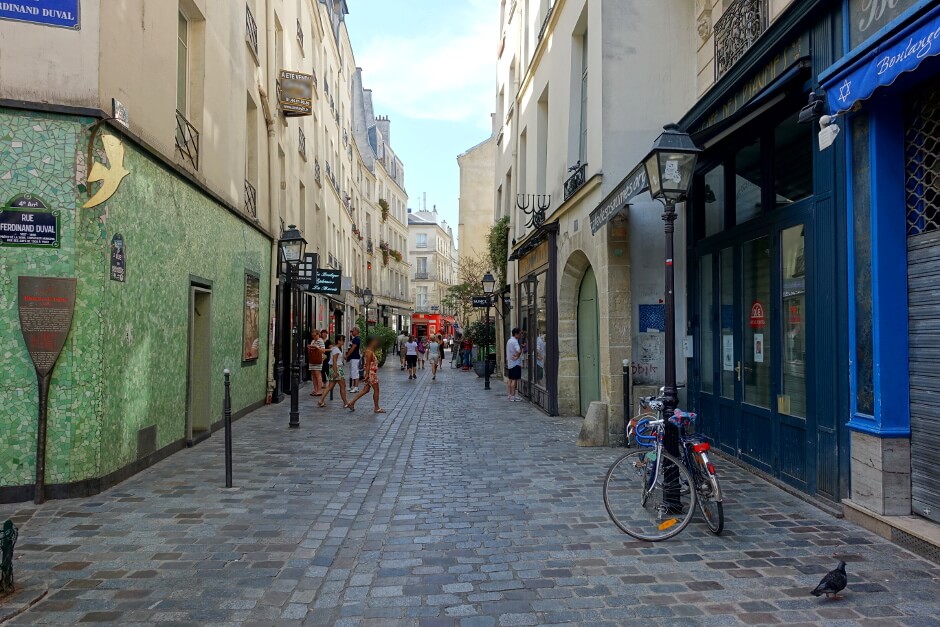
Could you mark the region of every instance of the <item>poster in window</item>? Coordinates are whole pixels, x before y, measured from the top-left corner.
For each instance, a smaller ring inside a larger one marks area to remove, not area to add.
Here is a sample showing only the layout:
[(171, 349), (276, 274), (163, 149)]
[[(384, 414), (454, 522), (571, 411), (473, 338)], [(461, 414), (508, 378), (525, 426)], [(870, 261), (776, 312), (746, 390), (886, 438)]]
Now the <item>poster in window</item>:
[(734, 371), (734, 337), (732, 334), (722, 335), (722, 365), (723, 371)]
[(764, 335), (761, 333), (754, 333), (754, 363), (764, 363)]
[(243, 344), (243, 361), (248, 362), (256, 361), (259, 357), (260, 345), (259, 320), (260, 306), (260, 280), (258, 276), (246, 272), (245, 277), (244, 323)]

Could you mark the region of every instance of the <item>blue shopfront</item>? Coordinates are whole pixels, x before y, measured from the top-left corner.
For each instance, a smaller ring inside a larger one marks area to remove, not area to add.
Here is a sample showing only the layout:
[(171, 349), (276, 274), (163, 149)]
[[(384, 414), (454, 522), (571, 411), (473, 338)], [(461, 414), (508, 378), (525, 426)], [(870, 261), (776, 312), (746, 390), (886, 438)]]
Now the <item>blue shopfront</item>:
[(918, 515), (940, 522), (940, 7), (935, 0), (846, 0), (843, 9), (842, 43), (846, 54), (819, 75), (828, 110), (846, 140), (830, 150), (843, 152), (846, 172), (844, 187), (849, 218), (846, 225), (849, 299), (849, 426), (851, 445), (851, 498), (845, 502), (850, 511), (886, 516)]
[[(817, 85), (815, 77), (841, 55), (842, 11), (830, 1), (796, 0), (739, 54), (721, 49), (722, 75), (679, 124), (703, 150), (685, 217), (688, 221), (689, 333), (694, 339), (693, 355), (689, 360), (689, 401), (702, 416), (702, 428), (717, 449), (803, 492), (837, 502), (848, 494), (847, 368), (846, 217), (841, 150), (818, 151), (815, 123), (800, 122), (800, 111)], [(721, 41), (739, 41), (749, 33), (729, 33)], [(769, 3), (751, 2), (754, 7), (766, 9)]]

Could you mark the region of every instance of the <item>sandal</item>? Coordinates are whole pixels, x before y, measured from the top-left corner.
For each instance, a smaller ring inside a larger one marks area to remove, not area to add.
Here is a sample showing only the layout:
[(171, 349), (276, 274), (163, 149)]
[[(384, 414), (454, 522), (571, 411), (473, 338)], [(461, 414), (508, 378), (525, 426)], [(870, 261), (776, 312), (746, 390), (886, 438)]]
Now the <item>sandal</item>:
[(378, 410), (374, 410), (374, 413), (379, 414), (387, 413), (385, 409), (383, 408), (379, 408)]
[(319, 404), (318, 402), (318, 407), (321, 408), (325, 408), (326, 406), (326, 404), (322, 402), (320, 402)]
[(346, 410), (347, 408), (350, 412), (354, 412), (355, 410), (355, 409), (354, 405), (350, 404), (345, 405)]

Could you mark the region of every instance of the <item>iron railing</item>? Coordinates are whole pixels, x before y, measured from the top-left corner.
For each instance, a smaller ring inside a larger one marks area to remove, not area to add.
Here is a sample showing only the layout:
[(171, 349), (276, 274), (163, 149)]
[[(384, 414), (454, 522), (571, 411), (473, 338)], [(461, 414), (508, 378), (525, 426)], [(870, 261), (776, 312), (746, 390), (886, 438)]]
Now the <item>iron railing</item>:
[(321, 167), (319, 163), (318, 159), (315, 159), (314, 170), (314, 176), (316, 183), (322, 187)]
[(538, 41), (542, 40), (546, 31), (554, 10), (554, 2), (552, 2), (547, 11), (544, 19), (540, 28), (538, 36)]
[(431, 275), (427, 272), (415, 272), (415, 280), (429, 280), (430, 276)]
[(187, 120), (183, 113), (177, 110), (176, 113), (176, 148), (185, 161), (189, 163), (195, 171), (199, 169), (199, 146), (200, 142), (198, 130)]
[(258, 33), (257, 25), (250, 8), (247, 4), (246, 7), (246, 41), (253, 52), (256, 56), (259, 54)]
[(567, 178), (564, 184), (564, 195), (565, 201), (572, 196), (586, 183), (586, 171), (587, 163), (578, 162), (575, 166), (572, 166), (568, 171), (573, 173)]
[(306, 159), (306, 139), (305, 134), (302, 127), (298, 127), (298, 149), (301, 155)]
[(297, 38), (301, 49), (305, 48), (304, 47), (304, 34), (300, 18), (297, 18), (296, 26), (297, 32)]
[(367, 240), (366, 249), (367, 247), (367, 253), (372, 254), (374, 253), (374, 245), (373, 240), (370, 236)]
[(245, 195), (244, 204), (244, 211), (253, 218), (257, 219), (257, 191), (254, 185), (247, 180), (244, 181), (244, 191)]
[(767, 29), (769, 24), (769, 0), (737, 0), (730, 5), (714, 25), (714, 64), (716, 81), (728, 71), (747, 51)]

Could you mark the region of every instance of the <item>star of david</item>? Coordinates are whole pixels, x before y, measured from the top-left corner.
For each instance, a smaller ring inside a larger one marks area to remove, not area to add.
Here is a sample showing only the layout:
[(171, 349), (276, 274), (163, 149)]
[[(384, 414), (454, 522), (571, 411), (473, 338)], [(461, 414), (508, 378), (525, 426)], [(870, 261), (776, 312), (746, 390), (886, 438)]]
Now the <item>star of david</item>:
[(847, 99), (851, 93), (851, 83), (847, 79), (840, 88), (840, 101), (845, 103)]

